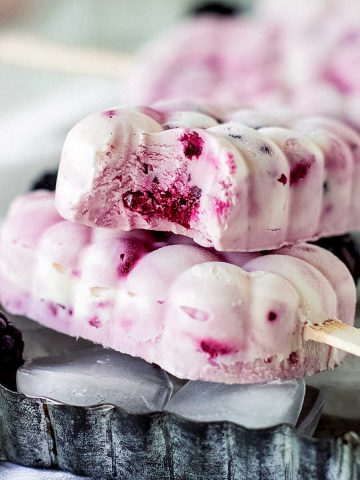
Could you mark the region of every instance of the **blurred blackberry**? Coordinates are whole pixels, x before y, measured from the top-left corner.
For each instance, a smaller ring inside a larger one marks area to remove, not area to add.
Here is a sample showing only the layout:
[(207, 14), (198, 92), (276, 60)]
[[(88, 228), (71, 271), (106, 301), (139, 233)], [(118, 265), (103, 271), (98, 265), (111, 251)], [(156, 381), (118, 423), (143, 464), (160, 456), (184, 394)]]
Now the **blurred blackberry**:
[(4, 314), (0, 311), (0, 383), (7, 388), (11, 390), (16, 390), (16, 370), (24, 363), (23, 358), (23, 351), (24, 345), (21, 332), (13, 325), (9, 322)]
[(323, 238), (313, 243), (332, 252), (336, 256), (346, 265), (354, 279), (356, 284), (360, 277), (360, 250), (356, 243), (355, 239), (349, 234), (337, 236), (327, 238)]
[(163, 241), (167, 241), (171, 235), (171, 233), (169, 232), (157, 231), (153, 231), (151, 232), (155, 240), (159, 242)]
[(47, 171), (35, 180), (31, 187), (31, 190), (36, 190), (43, 189), (51, 191), (55, 191), (57, 176), (57, 171)]
[(240, 14), (244, 12), (245, 8), (238, 5), (237, 6), (220, 2), (204, 2), (192, 8), (190, 12), (190, 16), (198, 16), (206, 14), (212, 14), (226, 16), (232, 16)]

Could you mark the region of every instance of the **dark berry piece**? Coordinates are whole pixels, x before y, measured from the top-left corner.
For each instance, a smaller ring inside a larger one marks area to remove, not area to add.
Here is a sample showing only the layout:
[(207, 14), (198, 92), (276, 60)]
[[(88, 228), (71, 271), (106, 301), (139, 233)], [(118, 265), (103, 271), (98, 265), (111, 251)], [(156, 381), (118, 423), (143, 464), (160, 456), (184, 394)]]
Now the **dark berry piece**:
[(278, 177), (277, 181), (284, 185), (288, 184), (287, 183), (287, 178), (285, 174), (281, 174), (279, 178)]
[(231, 16), (243, 13), (245, 7), (236, 6), (233, 4), (226, 4), (218, 2), (206, 2), (200, 4), (196, 6), (191, 10), (190, 15), (197, 16), (207, 14), (212, 14), (226, 16)]
[(167, 241), (171, 235), (169, 232), (157, 231), (152, 231), (152, 234), (155, 240), (159, 242), (163, 241)]
[(205, 339), (200, 342), (200, 349), (204, 352), (208, 354), (210, 359), (213, 359), (219, 356), (226, 355), (230, 354), (235, 352), (235, 349), (233, 347), (223, 343), (218, 342), (217, 340), (209, 339)]
[(24, 345), (21, 333), (16, 327), (9, 322), (3, 313), (0, 313), (0, 383), (7, 388), (12, 390), (16, 390), (16, 371), (23, 363), (23, 351)]
[(294, 185), (298, 183), (305, 178), (312, 164), (301, 160), (294, 166), (290, 173), (290, 185)]
[(230, 137), (238, 140), (242, 140), (243, 136), (239, 134), (231, 133), (229, 135)]
[(289, 357), (289, 363), (293, 365), (297, 364), (299, 360), (299, 357), (297, 352), (292, 352)]
[(13, 350), (15, 346), (15, 341), (12, 337), (8, 335), (5, 335), (0, 338), (0, 352), (3, 353), (4, 351), (5, 355), (10, 354)]
[(115, 117), (117, 113), (117, 111), (112, 109), (110, 110), (108, 110), (104, 112), (103, 113), (104, 116), (111, 119)]
[(4, 315), (0, 313), (0, 331), (6, 328), (7, 328), (8, 323)]
[(184, 154), (187, 158), (191, 159), (194, 157), (198, 158), (201, 155), (204, 143), (204, 141), (197, 132), (188, 132), (190, 133), (185, 133), (178, 139), (182, 142)]
[(18, 342), (21, 342), (22, 340), (22, 335), (21, 333), (13, 324), (9, 323), (7, 327), (7, 334), (9, 335), (13, 338)]
[(271, 148), (268, 145), (264, 144), (260, 146), (260, 151), (263, 153), (270, 155), (272, 152)]
[(57, 175), (57, 171), (48, 171), (43, 174), (38, 178), (35, 181), (32, 185), (31, 190), (38, 190), (42, 189), (51, 191), (55, 191), (56, 185)]
[(273, 311), (270, 311), (268, 314), (268, 320), (271, 322), (275, 321), (277, 318), (277, 313)]
[(186, 228), (190, 228), (190, 222), (192, 214), (198, 210), (201, 194), (201, 189), (196, 186), (190, 187), (186, 193), (181, 193), (174, 184), (170, 190), (162, 190), (155, 187), (153, 191), (148, 190), (144, 191), (128, 191), (123, 194), (122, 199), (125, 208), (142, 215), (145, 220), (150, 222), (152, 218), (159, 218), (166, 219), (172, 222), (176, 222)]

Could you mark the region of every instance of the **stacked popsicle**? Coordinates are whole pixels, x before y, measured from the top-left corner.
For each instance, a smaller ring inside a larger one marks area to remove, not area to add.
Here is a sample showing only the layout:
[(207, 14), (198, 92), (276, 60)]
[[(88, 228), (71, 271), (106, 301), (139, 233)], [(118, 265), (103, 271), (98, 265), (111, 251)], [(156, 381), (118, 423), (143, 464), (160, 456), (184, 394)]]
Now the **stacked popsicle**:
[(290, 107), (307, 114), (326, 114), (341, 117), (360, 128), (359, 106), (360, 102), (359, 59), (360, 45), (359, 23), (360, 19), (359, 1), (355, 0), (304, 0), (296, 3), (285, 0), (257, 0), (255, 10), (246, 16), (216, 15), (212, 12), (185, 21), (167, 31), (148, 44), (139, 55), (122, 87), (126, 101), (147, 104), (166, 98), (195, 98), (223, 103), (273, 108)]
[(149, 108), (117, 108), (89, 116), (73, 128), (66, 140), (60, 165), (56, 194), (40, 191), (23, 195), (12, 204), (1, 233), (0, 258), (0, 300), (9, 312), (26, 315), (60, 332), (82, 337), (157, 364), (180, 378), (236, 383), (258, 382), (281, 378), (299, 377), (336, 366), (345, 354), (331, 346), (304, 340), (305, 327), (339, 317), (346, 324), (353, 324), (356, 297), (354, 284), (348, 269), (330, 252), (302, 241), (341, 233), (360, 227), (360, 215), (357, 189), (360, 173), (360, 137), (353, 129), (326, 118), (274, 118), (256, 111), (229, 112), (186, 105), (163, 104)]

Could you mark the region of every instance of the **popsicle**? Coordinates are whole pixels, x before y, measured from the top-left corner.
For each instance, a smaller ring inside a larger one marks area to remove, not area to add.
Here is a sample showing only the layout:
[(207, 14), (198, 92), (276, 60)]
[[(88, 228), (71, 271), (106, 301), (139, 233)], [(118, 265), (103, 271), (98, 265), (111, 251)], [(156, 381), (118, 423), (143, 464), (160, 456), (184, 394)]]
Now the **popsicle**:
[(360, 79), (359, 75), (360, 51), (360, 36), (358, 27), (360, 20), (360, 10), (357, 0), (321, 0), (315, 1), (305, 0), (294, 5), (286, 0), (258, 0), (252, 13), (242, 17), (208, 15), (179, 22), (146, 44), (135, 57), (121, 86), (122, 101), (138, 104), (148, 104), (162, 99), (183, 98), (196, 98), (203, 101), (212, 101), (221, 103), (273, 108), (281, 106), (293, 108), (303, 113), (334, 115), (360, 128)]
[(316, 246), (305, 244), (265, 253), (221, 253), (197, 246), (189, 238), (169, 235), (165, 241), (162, 235), (145, 231), (123, 232), (93, 228), (63, 220), (56, 212), (53, 193), (40, 190), (18, 197), (12, 205), (2, 228), (0, 246), (0, 301), (10, 313), (24, 315), (60, 332), (86, 339), (157, 364), (177, 377), (228, 383), (245, 383), (262, 382), (278, 378), (296, 378), (336, 366), (342, 360), (344, 353), (326, 345), (303, 340), (304, 328), (309, 324), (321, 324), (328, 319), (339, 318), (346, 324), (353, 325), (356, 296), (355, 287), (349, 271), (333, 254)]
[(88, 116), (74, 127), (67, 136), (60, 163), (56, 194), (56, 205), (61, 216), (73, 222), (115, 230), (147, 229), (173, 232), (192, 237), (196, 243), (222, 251), (255, 251), (279, 248), (285, 245), (341, 234), (360, 228), (360, 136), (356, 131), (340, 122), (320, 117), (288, 117), (280, 111), (271, 115), (254, 110), (225, 111), (215, 107), (207, 108), (190, 103), (160, 104), (153, 108), (116, 108)]

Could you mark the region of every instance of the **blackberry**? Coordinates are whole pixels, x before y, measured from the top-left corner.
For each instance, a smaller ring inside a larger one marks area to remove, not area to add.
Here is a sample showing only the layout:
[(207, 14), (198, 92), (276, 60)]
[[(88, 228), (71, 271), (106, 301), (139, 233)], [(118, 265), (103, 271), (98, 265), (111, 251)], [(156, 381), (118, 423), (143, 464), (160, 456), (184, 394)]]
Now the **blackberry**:
[(24, 345), (21, 332), (13, 325), (9, 322), (4, 314), (0, 311), (0, 384), (11, 390), (16, 390), (16, 370), (24, 363), (23, 358), (23, 351)]
[(355, 239), (349, 234), (345, 234), (345, 235), (323, 238), (313, 243), (332, 252), (336, 256), (346, 265), (354, 279), (355, 283), (357, 283), (360, 277), (360, 250), (356, 243)]
[(35, 180), (31, 187), (31, 190), (38, 190), (42, 189), (51, 191), (55, 191), (57, 176), (57, 170), (53, 171), (47, 171), (45, 172), (39, 177)]
[(158, 231), (153, 231), (151, 232), (153, 236), (155, 241), (159, 242), (163, 241), (167, 241), (170, 237), (172, 235), (168, 232)]
[(205, 14), (210, 14), (226, 16), (231, 16), (243, 13), (244, 7), (232, 5), (214, 1), (215, 2), (207, 2), (201, 3), (193, 8), (190, 13), (190, 15), (197, 16)]

